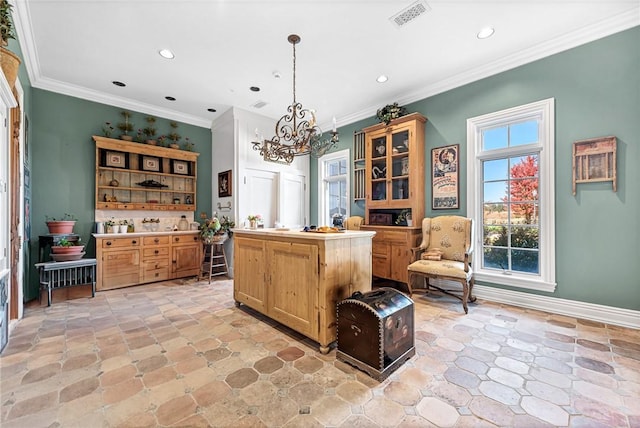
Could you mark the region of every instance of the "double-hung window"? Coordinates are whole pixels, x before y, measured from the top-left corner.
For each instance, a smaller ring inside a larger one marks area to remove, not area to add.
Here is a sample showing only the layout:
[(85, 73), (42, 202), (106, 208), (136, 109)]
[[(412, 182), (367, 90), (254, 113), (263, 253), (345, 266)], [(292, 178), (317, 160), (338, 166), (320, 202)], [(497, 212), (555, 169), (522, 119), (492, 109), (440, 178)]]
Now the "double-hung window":
[(320, 185), (319, 193), (320, 197), (319, 206), (320, 211), (319, 220), (319, 225), (342, 225), (344, 220), (349, 216), (349, 199), (348, 195), (349, 183), (349, 170), (348, 166), (349, 154), (348, 150), (330, 153), (319, 158), (318, 163), (318, 170), (320, 173), (320, 177), (319, 181)]
[(476, 280), (491, 283), (547, 291), (555, 291), (554, 164), (554, 99), (548, 99), (537, 102), (469, 119), (467, 123), (468, 186), (467, 199), (469, 214), (476, 225), (475, 247), (473, 266)]

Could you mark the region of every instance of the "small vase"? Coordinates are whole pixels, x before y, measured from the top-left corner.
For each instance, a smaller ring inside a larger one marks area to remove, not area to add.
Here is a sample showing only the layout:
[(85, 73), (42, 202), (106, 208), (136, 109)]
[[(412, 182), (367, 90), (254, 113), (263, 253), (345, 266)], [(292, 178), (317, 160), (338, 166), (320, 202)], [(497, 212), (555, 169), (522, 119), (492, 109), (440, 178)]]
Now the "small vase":
[(119, 225), (119, 232), (122, 233), (127, 233), (128, 225)]
[(109, 226), (109, 225), (105, 227), (105, 233), (109, 234), (114, 233), (113, 230), (113, 226)]
[(250, 220), (250, 227), (251, 229), (255, 229), (257, 228), (257, 224), (256, 220)]
[(406, 221), (408, 227), (412, 227), (413, 224), (412, 219), (407, 218)]

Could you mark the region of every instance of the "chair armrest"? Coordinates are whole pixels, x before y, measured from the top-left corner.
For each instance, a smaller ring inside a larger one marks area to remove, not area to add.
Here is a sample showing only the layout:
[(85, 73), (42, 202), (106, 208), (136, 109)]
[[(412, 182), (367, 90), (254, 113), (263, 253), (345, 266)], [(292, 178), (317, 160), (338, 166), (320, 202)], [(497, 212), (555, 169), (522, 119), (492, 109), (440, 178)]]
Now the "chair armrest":
[(421, 254), (425, 251), (425, 249), (420, 247), (414, 247), (410, 249), (412, 253), (411, 262), (414, 262), (420, 259)]

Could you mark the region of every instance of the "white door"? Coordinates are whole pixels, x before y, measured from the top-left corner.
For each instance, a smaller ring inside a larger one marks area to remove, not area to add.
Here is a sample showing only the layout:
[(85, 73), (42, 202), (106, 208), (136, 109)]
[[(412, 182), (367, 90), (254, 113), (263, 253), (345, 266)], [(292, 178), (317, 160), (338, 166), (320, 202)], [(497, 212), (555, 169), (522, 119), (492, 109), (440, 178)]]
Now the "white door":
[(278, 173), (269, 171), (250, 169), (246, 169), (246, 179), (245, 192), (242, 193), (242, 201), (240, 205), (240, 221), (236, 222), (238, 227), (242, 227), (245, 222), (248, 227), (247, 215), (262, 215), (264, 227), (273, 227), (277, 219), (278, 183)]

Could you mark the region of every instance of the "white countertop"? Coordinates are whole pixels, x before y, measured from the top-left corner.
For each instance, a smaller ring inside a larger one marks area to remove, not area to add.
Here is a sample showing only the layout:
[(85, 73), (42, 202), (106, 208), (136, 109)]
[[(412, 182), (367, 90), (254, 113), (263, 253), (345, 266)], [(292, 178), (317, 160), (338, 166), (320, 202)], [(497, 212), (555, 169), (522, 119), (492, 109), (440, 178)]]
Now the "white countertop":
[(242, 235), (271, 236), (278, 236), (295, 238), (318, 239), (324, 240), (339, 239), (362, 237), (372, 237), (377, 233), (374, 231), (352, 230), (346, 230), (338, 232), (331, 232), (327, 233), (317, 232), (305, 232), (300, 228), (292, 228), (288, 230), (272, 228), (261, 228), (255, 229), (239, 228), (237, 229), (231, 229), (234, 234)]
[(187, 235), (200, 233), (198, 230), (188, 230), (186, 231), (157, 231), (153, 232), (149, 231), (138, 232), (124, 233), (105, 233), (101, 234), (95, 233), (91, 234), (96, 238), (117, 238), (136, 237), (149, 236), (172, 235), (178, 235), (182, 234)]

